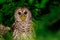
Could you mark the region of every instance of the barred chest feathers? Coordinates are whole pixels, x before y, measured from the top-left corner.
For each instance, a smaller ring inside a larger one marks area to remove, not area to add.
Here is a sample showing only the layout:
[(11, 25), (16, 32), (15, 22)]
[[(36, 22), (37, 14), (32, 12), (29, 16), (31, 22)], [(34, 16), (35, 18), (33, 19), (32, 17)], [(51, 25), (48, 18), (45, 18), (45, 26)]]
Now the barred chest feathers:
[(17, 28), (15, 28), (13, 33), (14, 39), (15, 40), (24, 40), (22, 39), (26, 40), (24, 39), (28, 40), (28, 36), (29, 38), (32, 37), (32, 31), (33, 31), (31, 27), (31, 22), (15, 22), (15, 27)]

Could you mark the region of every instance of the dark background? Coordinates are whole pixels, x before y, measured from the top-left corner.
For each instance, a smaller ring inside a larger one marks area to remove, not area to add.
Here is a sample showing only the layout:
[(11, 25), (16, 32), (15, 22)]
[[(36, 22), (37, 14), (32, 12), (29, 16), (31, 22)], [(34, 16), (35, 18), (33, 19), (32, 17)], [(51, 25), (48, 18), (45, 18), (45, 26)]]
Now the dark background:
[[(12, 24), (14, 23), (14, 13), (16, 8), (24, 6), (29, 8), (32, 14), (32, 18), (35, 25), (34, 29), (35, 27), (36, 39), (37, 40), (60, 40), (60, 1), (58, 0), (0, 0), (0, 24), (2, 24), (6, 26), (8, 26), (12, 28)], [(12, 33), (10, 30), (7, 34), (6, 32), (6, 35), (3, 36), (5, 40), (9, 40), (7, 39), (11, 40), (11, 37)]]

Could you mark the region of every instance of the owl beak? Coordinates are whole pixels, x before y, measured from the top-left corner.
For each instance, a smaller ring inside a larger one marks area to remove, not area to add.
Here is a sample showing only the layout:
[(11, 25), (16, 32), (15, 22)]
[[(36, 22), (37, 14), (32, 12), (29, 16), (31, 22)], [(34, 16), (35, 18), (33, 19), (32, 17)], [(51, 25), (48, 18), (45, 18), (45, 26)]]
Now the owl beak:
[(23, 22), (26, 18), (24, 14), (21, 15), (21, 19)]

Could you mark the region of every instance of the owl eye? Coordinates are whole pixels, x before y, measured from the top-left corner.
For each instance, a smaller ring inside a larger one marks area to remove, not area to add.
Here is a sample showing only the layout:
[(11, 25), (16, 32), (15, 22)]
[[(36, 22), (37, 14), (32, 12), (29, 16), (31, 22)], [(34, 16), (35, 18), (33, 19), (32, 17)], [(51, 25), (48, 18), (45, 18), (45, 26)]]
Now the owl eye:
[(24, 12), (25, 16), (27, 13), (28, 12)]
[(19, 15), (21, 15), (21, 12), (18, 12)]

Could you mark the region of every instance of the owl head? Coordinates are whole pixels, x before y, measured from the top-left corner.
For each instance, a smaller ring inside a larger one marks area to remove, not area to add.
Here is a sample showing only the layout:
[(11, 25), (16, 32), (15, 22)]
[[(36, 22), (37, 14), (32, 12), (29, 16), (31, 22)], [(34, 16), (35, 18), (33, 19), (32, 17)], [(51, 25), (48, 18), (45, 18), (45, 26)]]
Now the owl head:
[(31, 19), (31, 13), (29, 9), (25, 7), (20, 7), (15, 11), (14, 18), (15, 16), (15, 21), (27, 21)]

